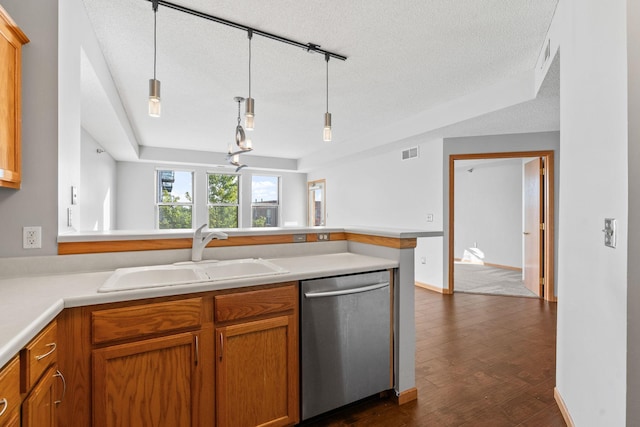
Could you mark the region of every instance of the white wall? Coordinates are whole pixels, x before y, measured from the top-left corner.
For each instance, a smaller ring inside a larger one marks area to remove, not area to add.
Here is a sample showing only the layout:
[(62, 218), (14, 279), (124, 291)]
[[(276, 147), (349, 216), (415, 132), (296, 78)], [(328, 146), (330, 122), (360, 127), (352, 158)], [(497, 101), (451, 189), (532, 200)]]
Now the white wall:
[[(233, 173), (233, 169), (225, 168), (133, 162), (117, 162), (117, 219), (118, 229), (125, 230), (143, 230), (155, 228), (155, 172), (157, 168), (162, 168), (194, 171), (194, 202), (196, 206), (194, 214), (194, 224), (203, 224), (207, 222), (207, 211), (206, 207), (207, 189), (206, 172)], [(251, 174), (281, 176), (281, 225), (285, 222), (295, 222), (302, 226), (306, 224), (306, 174), (302, 173), (259, 171), (255, 171), (245, 168), (240, 171), (241, 179), (241, 227), (251, 227)]]
[[(372, 153), (349, 159), (349, 161), (309, 172), (309, 181), (321, 179), (326, 179), (326, 194), (327, 226), (359, 225), (385, 227), (412, 228), (429, 231), (442, 231), (442, 140), (422, 137), (413, 137)], [(442, 279), (441, 238), (418, 239), (418, 245), (415, 251), (415, 280), (420, 282), (441, 287)], [(401, 161), (401, 150), (419, 145), (419, 158)], [(427, 214), (434, 214), (434, 222), (427, 222)], [(420, 263), (423, 257), (426, 264)]]
[[(626, 0), (563, 0), (560, 4), (563, 21), (561, 81), (561, 162), (562, 179), (560, 185), (558, 267), (557, 388), (577, 426), (624, 426), (626, 421), (627, 278), (628, 182), (627, 65)], [(618, 223), (618, 244), (615, 250), (603, 245), (603, 222), (606, 217), (616, 218)]]
[[(3, 0), (2, 5), (30, 39), (30, 43), (24, 46), (22, 52), (22, 187), (19, 191), (0, 188), (0, 257), (31, 256), (51, 255), (57, 252), (57, 178), (58, 164), (57, 151), (58, 127), (58, 1), (24, 0)], [(42, 226), (42, 249), (22, 250), (22, 230), (23, 226)]]
[(110, 230), (117, 229), (116, 218), (116, 161), (106, 152), (98, 152), (98, 150), (104, 150), (102, 146), (96, 142), (94, 138), (83, 129), (81, 135), (82, 139), (81, 148), (81, 164), (80, 179), (81, 185), (78, 189), (78, 202), (75, 228), (81, 231), (98, 230)]
[(627, 364), (627, 426), (640, 425), (640, 367), (640, 262), (640, 196), (640, 78), (640, 26), (636, 24), (640, 21), (640, 3), (636, 0), (627, 0), (628, 82), (628, 112), (629, 142), (628, 146), (629, 188), (629, 216), (628, 239), (628, 286), (627, 305), (628, 309)]
[(523, 202), (522, 179), (522, 159), (503, 159), (462, 167), (465, 161), (457, 161), (455, 172), (455, 239), (454, 258), (463, 258), (464, 251), (476, 245), (484, 254), (484, 262), (519, 268), (522, 268), (522, 206)]

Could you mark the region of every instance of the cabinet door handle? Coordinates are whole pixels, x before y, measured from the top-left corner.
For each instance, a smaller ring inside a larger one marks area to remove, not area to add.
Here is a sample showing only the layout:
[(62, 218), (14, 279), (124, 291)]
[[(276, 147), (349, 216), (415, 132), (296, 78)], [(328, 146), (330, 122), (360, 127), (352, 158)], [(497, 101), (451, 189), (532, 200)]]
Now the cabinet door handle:
[(195, 365), (197, 366), (199, 362), (199, 339), (198, 335), (195, 335)]
[(60, 400), (58, 400), (54, 401), (55, 405), (59, 405), (64, 400), (66, 393), (67, 386), (65, 378), (62, 373), (58, 370), (56, 370), (56, 372), (53, 377), (58, 377), (62, 380), (63, 386), (63, 391)]
[(47, 347), (51, 347), (51, 348), (47, 353), (40, 355), (35, 356), (36, 361), (39, 361), (44, 358), (50, 355), (56, 350), (57, 346), (58, 345), (54, 342), (55, 343), (50, 343), (46, 344)]
[(223, 335), (221, 332), (219, 335), (220, 345), (220, 350), (219, 359), (221, 362), (223, 358), (224, 342)]
[(3, 406), (3, 408), (0, 412), (0, 416), (2, 416), (6, 411), (8, 407), (8, 401), (6, 398), (2, 398), (1, 400), (0, 398), (0, 404), (4, 405)]

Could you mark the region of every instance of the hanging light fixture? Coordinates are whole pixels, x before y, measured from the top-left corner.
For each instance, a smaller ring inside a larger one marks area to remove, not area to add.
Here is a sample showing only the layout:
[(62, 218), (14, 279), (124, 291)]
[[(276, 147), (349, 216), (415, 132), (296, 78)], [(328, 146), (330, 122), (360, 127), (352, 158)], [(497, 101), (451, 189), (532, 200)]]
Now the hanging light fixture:
[(332, 134), (331, 113), (329, 113), (329, 80), (328, 67), (330, 56), (328, 53), (325, 53), (326, 69), (326, 111), (324, 119), (324, 123), (323, 140), (326, 142), (330, 142), (332, 139)]
[(249, 49), (249, 93), (248, 97), (245, 102), (246, 111), (245, 114), (245, 127), (247, 131), (252, 131), (254, 128), (254, 100), (251, 96), (251, 44), (253, 33), (253, 29), (248, 29)]
[(252, 149), (251, 145), (251, 141), (246, 138), (245, 132), (241, 124), (241, 119), (240, 104), (246, 99), (242, 97), (235, 97), (234, 99), (238, 104), (238, 111), (237, 124), (235, 133), (235, 137), (236, 145), (239, 147), (241, 151), (247, 151)]
[(226, 158), (229, 164), (236, 167), (236, 172), (248, 165), (240, 163), (240, 154), (252, 151), (252, 145), (251, 140), (246, 138), (244, 130), (241, 124), (241, 115), (240, 106), (241, 102), (245, 101), (245, 98), (241, 97), (235, 97), (234, 99), (238, 104), (238, 111), (237, 124), (235, 132), (235, 141), (238, 148), (235, 152), (230, 144)]
[(160, 117), (161, 113), (161, 103), (160, 92), (161, 86), (160, 81), (156, 79), (156, 61), (157, 51), (156, 47), (157, 35), (157, 20), (158, 0), (152, 0), (152, 6), (154, 13), (154, 57), (153, 64), (154, 68), (153, 79), (149, 79), (149, 94), (148, 109), (150, 117)]

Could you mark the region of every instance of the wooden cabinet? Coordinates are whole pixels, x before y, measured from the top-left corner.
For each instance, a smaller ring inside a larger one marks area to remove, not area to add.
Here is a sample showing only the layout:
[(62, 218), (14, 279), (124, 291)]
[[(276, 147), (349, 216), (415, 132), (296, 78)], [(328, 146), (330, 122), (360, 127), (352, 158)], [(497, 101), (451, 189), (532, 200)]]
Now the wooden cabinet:
[[(183, 300), (144, 304), (92, 311), (92, 339), (95, 344), (110, 343), (107, 347), (96, 346), (92, 352), (93, 426), (142, 426), (195, 427), (213, 424), (211, 411), (213, 396), (213, 365), (205, 363), (204, 357), (213, 353), (213, 325), (203, 326), (203, 298), (191, 298)], [(112, 343), (123, 340), (131, 341), (117, 344)], [(197, 329), (192, 331), (176, 332), (186, 329)]]
[(26, 394), (22, 407), (22, 427), (57, 427), (57, 407), (63, 401), (66, 390), (64, 375), (58, 370), (57, 361), (58, 354), (57, 321), (54, 320), (29, 343), (21, 352), (21, 391)]
[(215, 296), (215, 324), (226, 324), (216, 328), (216, 359), (217, 363), (216, 378), (216, 418), (218, 427), (281, 426), (293, 425), (299, 421), (298, 350), (298, 285), (292, 284), (285, 287)]
[(61, 369), (68, 378), (68, 395), (61, 407), (60, 424), (67, 426), (151, 426), (155, 427), (208, 426), (278, 426), (293, 425), (299, 421), (298, 348), (298, 282), (238, 290), (231, 289), (185, 296), (177, 296), (66, 309), (58, 319), (64, 352), (59, 355)]
[(0, 187), (20, 188), (21, 182), (21, 46), (29, 41), (25, 34), (21, 31), (4, 9), (0, 5)]
[(54, 367), (50, 367), (42, 378), (33, 388), (25, 399), (22, 405), (22, 427), (54, 427), (58, 425), (57, 421), (56, 406), (61, 402), (62, 394), (57, 385), (62, 377), (60, 372)]
[(93, 351), (93, 426), (150, 426), (195, 427), (206, 424), (200, 422), (200, 397), (199, 388), (202, 384), (202, 373), (200, 357), (200, 341), (203, 335), (199, 332), (190, 332), (152, 339), (107, 347)]
[[(19, 357), (14, 357), (0, 372), (0, 427), (3, 427), (19, 425), (20, 405), (21, 400), (20, 391), (20, 364)], [(18, 424), (15, 424), (16, 417), (18, 420)]]

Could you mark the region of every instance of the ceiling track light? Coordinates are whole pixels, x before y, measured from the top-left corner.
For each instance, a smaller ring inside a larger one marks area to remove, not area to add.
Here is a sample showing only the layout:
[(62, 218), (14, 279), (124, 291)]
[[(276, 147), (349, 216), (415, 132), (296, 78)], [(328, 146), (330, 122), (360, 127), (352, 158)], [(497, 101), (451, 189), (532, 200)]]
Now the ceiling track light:
[(161, 5), (168, 8), (194, 16), (218, 23), (224, 25), (245, 31), (252, 31), (252, 33), (276, 41), (300, 48), (312, 53), (328, 54), (332, 57), (346, 62), (347, 57), (336, 53), (321, 49), (319, 44), (309, 43), (302, 43), (282, 36), (257, 29), (232, 21), (209, 14), (168, 1), (162, 0), (144, 0), (147, 1), (156, 2)]
[(253, 30), (249, 29), (248, 31), (249, 47), (249, 60), (248, 62), (249, 66), (249, 70), (248, 74), (249, 78), (249, 93), (248, 97), (245, 102), (245, 108), (246, 106), (245, 115), (245, 127), (247, 131), (252, 131), (254, 128), (254, 100), (251, 96), (251, 43), (253, 35)]
[(157, 20), (158, 0), (152, 0), (152, 7), (154, 14), (154, 51), (153, 66), (154, 70), (153, 75), (153, 79), (149, 79), (149, 89), (148, 112), (151, 117), (161, 117), (161, 85), (160, 81), (156, 79), (157, 48)]
[(326, 68), (326, 111), (324, 119), (323, 141), (328, 142), (332, 142), (332, 131), (331, 114), (329, 111), (329, 75), (328, 66), (330, 57), (329, 54), (325, 54)]

